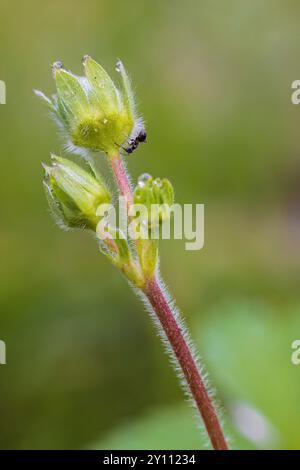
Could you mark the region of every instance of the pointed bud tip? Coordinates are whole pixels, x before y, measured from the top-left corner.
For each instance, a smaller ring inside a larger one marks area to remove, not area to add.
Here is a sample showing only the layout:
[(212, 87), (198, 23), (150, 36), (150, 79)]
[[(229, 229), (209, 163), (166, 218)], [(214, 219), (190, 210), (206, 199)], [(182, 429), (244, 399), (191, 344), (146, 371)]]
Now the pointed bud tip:
[(52, 72), (55, 79), (55, 76), (57, 72), (58, 71), (65, 68), (64, 67), (64, 66), (62, 62), (61, 61), (57, 61), (52, 64)]
[(87, 54), (85, 54), (82, 59), (83, 66), (84, 65), (85, 65), (88, 60), (91, 59), (91, 56)]
[(45, 172), (45, 176), (49, 176), (51, 172), (51, 167), (46, 164), (43, 162), (41, 162), (41, 164)]
[(121, 72), (123, 65), (121, 60), (119, 59), (118, 59), (115, 66), (115, 70), (118, 72)]

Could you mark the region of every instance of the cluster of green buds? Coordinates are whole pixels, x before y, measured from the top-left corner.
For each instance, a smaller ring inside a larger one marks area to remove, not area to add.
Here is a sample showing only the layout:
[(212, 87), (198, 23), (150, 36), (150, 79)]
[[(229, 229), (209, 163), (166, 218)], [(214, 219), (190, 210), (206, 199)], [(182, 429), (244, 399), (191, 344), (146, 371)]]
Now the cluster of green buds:
[[(98, 175), (92, 174), (91, 170), (84, 169), (80, 166), (70, 160), (52, 155), (52, 163), (50, 166), (43, 164), (45, 172), (44, 183), (45, 190), (51, 212), (59, 226), (64, 229), (78, 228), (87, 229), (99, 234), (97, 229), (101, 227), (102, 213), (101, 206), (108, 209), (111, 198), (110, 193), (102, 180)], [(142, 283), (140, 273), (132, 256), (126, 239), (119, 229), (111, 226), (104, 226), (102, 236), (99, 240), (99, 245), (100, 251), (106, 255), (114, 265), (118, 267), (134, 285), (138, 286)]]
[(134, 129), (140, 124), (136, 115), (133, 95), (129, 78), (121, 61), (117, 63), (116, 69), (121, 76), (121, 85), (119, 89), (104, 69), (87, 54), (83, 59), (83, 64), (86, 76), (77, 76), (66, 70), (61, 62), (53, 63), (53, 74), (56, 85), (57, 93), (50, 99), (41, 92), (36, 90), (36, 94), (46, 102), (60, 128), (63, 129), (70, 147), (104, 152), (108, 154), (112, 154), (128, 141)]
[[(121, 162), (120, 148), (126, 142), (130, 146), (125, 149), (130, 154), (140, 143), (145, 141), (146, 135), (140, 120), (136, 117), (134, 101), (130, 82), (122, 63), (118, 62), (117, 69), (121, 77), (121, 86), (117, 87), (103, 68), (89, 56), (85, 56), (83, 60), (85, 77), (78, 77), (64, 68), (61, 62), (57, 62), (52, 66), (57, 92), (50, 100), (41, 92), (36, 92), (47, 104), (60, 128), (64, 130), (70, 149), (79, 150), (87, 157), (88, 166), (84, 167), (66, 158), (52, 156), (51, 165), (44, 165), (45, 172), (44, 185), (51, 210), (60, 226), (64, 228), (81, 228), (91, 230), (97, 234), (100, 249), (126, 276), (135, 286), (141, 287), (146, 277), (151, 276), (156, 269), (158, 240), (148, 237), (134, 242), (130, 240), (115, 225), (106, 224), (101, 206), (111, 203), (111, 195), (95, 165), (95, 152), (104, 152), (109, 156), (111, 161), (115, 158)], [(133, 205), (143, 205), (147, 215), (147, 220), (142, 220), (139, 227), (135, 225), (136, 229), (143, 227), (149, 233), (170, 217), (169, 207), (173, 204), (174, 198), (173, 187), (167, 179), (153, 178), (145, 173), (139, 179), (133, 194)], [(124, 175), (125, 169), (118, 174)]]

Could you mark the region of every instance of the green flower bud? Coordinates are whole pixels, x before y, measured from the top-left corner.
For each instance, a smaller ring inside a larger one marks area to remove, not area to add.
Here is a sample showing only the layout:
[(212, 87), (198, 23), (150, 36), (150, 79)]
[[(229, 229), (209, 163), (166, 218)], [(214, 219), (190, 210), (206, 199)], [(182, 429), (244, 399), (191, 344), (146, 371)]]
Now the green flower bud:
[(52, 156), (53, 165), (49, 166), (44, 165), (45, 171), (44, 184), (51, 211), (60, 225), (64, 228), (87, 228), (95, 230), (99, 219), (97, 212), (98, 206), (103, 203), (109, 203), (110, 199), (110, 194), (102, 181), (96, 178), (89, 172), (70, 160), (55, 156)]
[(118, 62), (116, 69), (120, 74), (123, 87), (119, 90), (105, 70), (89, 56), (84, 56), (83, 63), (86, 77), (79, 77), (64, 69), (61, 62), (56, 62), (53, 66), (53, 73), (56, 84), (57, 92), (50, 101), (42, 92), (36, 91), (37, 95), (45, 101), (55, 117), (58, 124), (66, 133), (70, 144), (75, 147), (105, 152), (109, 154), (114, 152), (128, 140), (135, 125), (138, 125), (138, 120), (135, 115), (134, 101), (131, 86), (127, 75), (122, 63)]
[(152, 176), (148, 174), (144, 174), (139, 177), (137, 186), (134, 191), (133, 200), (134, 198), (134, 204), (141, 204), (147, 207), (148, 215), (148, 223), (149, 227), (159, 224), (170, 217), (169, 207), (174, 203), (174, 192), (173, 187), (169, 180), (165, 178), (152, 178)]

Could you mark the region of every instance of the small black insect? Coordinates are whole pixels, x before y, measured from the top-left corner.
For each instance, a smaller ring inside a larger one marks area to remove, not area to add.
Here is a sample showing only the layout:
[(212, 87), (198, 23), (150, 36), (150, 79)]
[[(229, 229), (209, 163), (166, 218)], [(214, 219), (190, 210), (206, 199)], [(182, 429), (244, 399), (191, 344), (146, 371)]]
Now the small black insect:
[(139, 145), (141, 143), (145, 143), (146, 141), (147, 135), (145, 129), (141, 129), (137, 135), (136, 137), (130, 139), (128, 143), (128, 147), (124, 148), (123, 148), (127, 154), (130, 154), (134, 152)]

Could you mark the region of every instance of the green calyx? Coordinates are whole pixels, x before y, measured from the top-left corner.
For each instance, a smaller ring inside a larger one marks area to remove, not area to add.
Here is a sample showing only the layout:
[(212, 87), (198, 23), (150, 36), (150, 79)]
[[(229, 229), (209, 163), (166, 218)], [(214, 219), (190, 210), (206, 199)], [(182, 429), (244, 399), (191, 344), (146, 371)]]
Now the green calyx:
[(162, 223), (170, 218), (170, 207), (174, 202), (174, 192), (173, 187), (169, 180), (165, 178), (154, 178), (148, 174), (142, 174), (138, 180), (138, 183), (134, 191), (133, 198), (134, 203), (140, 211), (140, 215), (136, 224), (135, 229), (137, 233), (144, 233), (145, 237), (142, 236), (138, 243), (137, 248), (139, 259), (143, 274), (147, 279), (151, 278), (156, 269), (158, 256), (158, 239), (152, 237), (152, 229), (158, 228)]
[(95, 230), (100, 218), (97, 215), (97, 209), (101, 203), (110, 203), (110, 194), (103, 182), (81, 167), (70, 160), (52, 155), (52, 165), (48, 166), (44, 165), (45, 171), (44, 186), (51, 211), (60, 225), (65, 228), (85, 228)]
[(154, 178), (150, 175), (144, 174), (138, 179), (138, 183), (134, 191), (133, 199), (135, 204), (146, 206), (148, 218), (147, 216), (148, 227), (150, 227), (161, 224), (162, 222), (170, 217), (170, 207), (174, 202), (174, 190), (172, 185), (168, 179)]
[(85, 77), (79, 77), (64, 69), (62, 63), (56, 62), (53, 66), (53, 73), (56, 84), (57, 94), (51, 100), (40, 92), (35, 92), (47, 103), (59, 124), (66, 132), (68, 140), (77, 147), (108, 153), (113, 153), (129, 139), (135, 123), (135, 115), (133, 94), (128, 77), (122, 63), (118, 61), (117, 70), (120, 74), (122, 85), (120, 91), (105, 70), (89, 56), (85, 56), (83, 62), (85, 73)]

